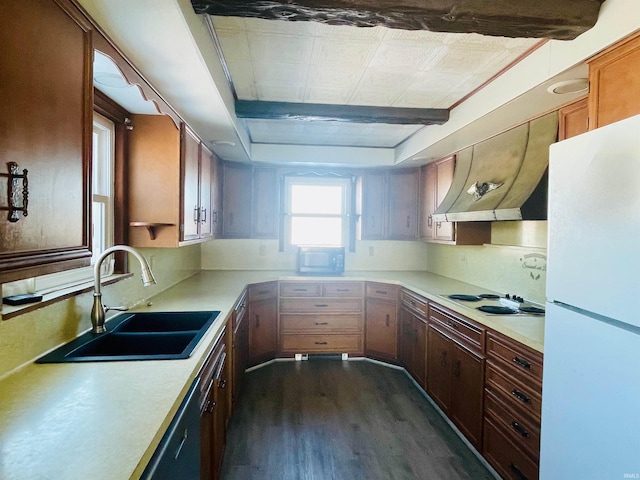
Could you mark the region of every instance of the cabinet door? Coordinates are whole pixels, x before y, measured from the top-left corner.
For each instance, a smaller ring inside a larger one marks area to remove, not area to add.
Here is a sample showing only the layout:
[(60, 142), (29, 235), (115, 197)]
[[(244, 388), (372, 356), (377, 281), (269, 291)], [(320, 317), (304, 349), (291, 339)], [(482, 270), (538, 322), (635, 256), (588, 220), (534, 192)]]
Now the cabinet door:
[[(442, 202), (446, 196), (452, 184), (455, 166), (455, 156), (451, 156), (435, 164), (436, 174), (436, 190), (435, 207), (437, 208)], [(450, 222), (436, 222), (435, 227), (434, 238), (438, 240), (454, 241), (454, 223)]]
[(589, 129), (592, 130), (640, 113), (640, 75), (638, 68), (640, 61), (640, 34), (636, 34), (621, 42), (589, 62), (589, 82), (590, 86), (589, 101), (589, 116), (590, 122)]
[(182, 231), (181, 240), (185, 241), (190, 240), (197, 239), (199, 230), (199, 173), (200, 143), (198, 139), (195, 135), (186, 125), (182, 124), (181, 131), (181, 160), (182, 182), (181, 188), (182, 216), (181, 222), (182, 226)]
[(277, 302), (275, 298), (270, 299), (251, 301), (249, 304), (249, 364), (254, 365), (274, 358), (277, 350)]
[(368, 240), (374, 240), (383, 239), (385, 235), (385, 219), (386, 215), (385, 211), (386, 199), (386, 185), (384, 172), (368, 172), (363, 175), (362, 224), (362, 238)]
[(389, 173), (389, 196), (388, 239), (407, 240), (412, 240), (417, 238), (418, 226), (418, 200), (419, 178), (417, 169), (410, 169), (412, 170), (393, 171)]
[(433, 162), (421, 168), (421, 186), (420, 226), (421, 238), (425, 240), (430, 240), (435, 238), (435, 225), (432, 219), (432, 215), (437, 207), (436, 199), (437, 179), (437, 167)]
[(414, 321), (415, 328), (415, 332), (412, 361), (412, 373), (418, 384), (425, 388), (426, 384), (426, 358), (427, 336), (427, 323), (422, 319), (416, 317)]
[(398, 342), (398, 357), (399, 363), (409, 371), (413, 356), (413, 348), (415, 332), (414, 331), (414, 315), (408, 310), (404, 308), (401, 308), (400, 313), (400, 330)]
[(451, 342), (448, 338), (430, 324), (428, 328), (427, 357), (427, 391), (437, 404), (448, 414), (451, 402), (451, 365), (452, 361), (450, 348)]
[[(93, 52), (90, 26), (70, 1), (37, 1), (3, 0), (0, 4), (0, 157), (0, 206), (8, 207), (8, 162), (16, 162), (18, 175), (27, 170), (28, 188), (27, 217), (17, 211), (17, 221), (10, 221), (6, 210), (0, 212), (0, 283), (86, 265), (90, 262), (90, 225), (87, 206), (91, 206), (89, 168), (91, 152), (92, 110), (92, 64)], [(14, 181), (18, 189), (16, 207), (23, 207), (22, 177)]]
[(398, 336), (397, 321), (397, 303), (368, 298), (367, 298), (365, 321), (365, 349), (366, 355), (394, 361), (397, 359), (397, 340)]
[(223, 214), (222, 223), (223, 236), (229, 238), (250, 238), (251, 230), (251, 168), (244, 165), (235, 165), (228, 163), (223, 163), (223, 169), (222, 210)]
[(199, 202), (200, 215), (199, 234), (199, 238), (208, 238), (213, 236), (213, 191), (214, 187), (213, 168), (213, 160), (211, 151), (201, 144), (200, 167), (200, 179)]
[(252, 200), (253, 205), (252, 238), (278, 238), (278, 181), (277, 170), (273, 168), (256, 168), (253, 172), (253, 185)]
[(559, 127), (558, 140), (560, 141), (584, 133), (588, 130), (588, 105), (587, 98), (583, 98), (564, 107), (559, 110)]
[(483, 407), (484, 359), (479, 355), (467, 349), (456, 342), (452, 342), (452, 380), (452, 387), (451, 406), (449, 414), (450, 418), (473, 445), (479, 449), (481, 444)]

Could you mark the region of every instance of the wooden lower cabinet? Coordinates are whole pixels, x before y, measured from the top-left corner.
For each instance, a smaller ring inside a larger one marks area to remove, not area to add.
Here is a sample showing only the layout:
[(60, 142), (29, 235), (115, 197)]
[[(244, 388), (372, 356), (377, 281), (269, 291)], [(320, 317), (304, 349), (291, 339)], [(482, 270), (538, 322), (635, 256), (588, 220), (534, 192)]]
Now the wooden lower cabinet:
[(201, 411), (200, 418), (201, 440), (201, 453), (200, 468), (202, 480), (214, 480), (219, 478), (226, 441), (226, 428), (228, 416), (228, 390), (226, 336), (226, 327), (202, 370), (201, 379)]
[(399, 342), (399, 363), (404, 366), (414, 379), (422, 388), (425, 388), (426, 382), (426, 357), (427, 313), (428, 305), (427, 300), (406, 290), (403, 289), (401, 293), (400, 325)]
[(231, 414), (235, 409), (239, 398), (242, 382), (242, 378), (249, 362), (249, 335), (247, 307), (247, 293), (245, 290), (239, 298), (234, 308), (231, 321), (232, 329), (231, 352), (231, 376), (232, 380), (231, 384), (230, 409)]
[(542, 372), (543, 358), (542, 354), (496, 332), (490, 331), (487, 334), (487, 365), (484, 395), (484, 429), (483, 454), (501, 476), (511, 479), (537, 479), (539, 462), (541, 405), (542, 397)]
[(471, 443), (480, 451), (482, 444), (483, 418), (483, 394), (485, 361), (482, 348), (478, 348), (466, 337), (475, 338), (477, 332), (481, 347), (483, 345), (484, 331), (479, 326), (467, 319), (432, 304), (430, 308), (430, 321), (428, 329), (427, 355), (427, 392)]
[(248, 366), (253, 366), (258, 364), (275, 358), (277, 351), (277, 282), (268, 282), (260, 284), (251, 285), (248, 290), (248, 296), (249, 302), (248, 306), (249, 350)]
[(366, 282), (365, 326), (365, 356), (395, 363), (398, 358), (398, 334), (399, 330), (398, 309), (399, 286), (373, 282)]
[(279, 353), (284, 355), (314, 353), (343, 353), (360, 355), (364, 353), (363, 337), (364, 307), (364, 282), (329, 282), (315, 281), (313, 282), (281, 282), (279, 286)]

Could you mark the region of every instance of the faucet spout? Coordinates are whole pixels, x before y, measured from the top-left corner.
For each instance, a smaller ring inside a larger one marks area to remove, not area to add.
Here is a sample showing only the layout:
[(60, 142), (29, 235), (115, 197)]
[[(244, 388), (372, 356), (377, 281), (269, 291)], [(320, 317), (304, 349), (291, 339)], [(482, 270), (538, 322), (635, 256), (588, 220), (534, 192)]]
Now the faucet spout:
[(141, 267), (141, 277), (143, 285), (146, 287), (156, 283), (156, 280), (145, 258), (136, 250), (126, 245), (116, 245), (105, 250), (98, 258), (94, 266), (94, 282), (93, 305), (91, 313), (92, 333), (104, 333), (106, 330), (104, 326), (105, 320), (105, 310), (101, 298), (101, 283), (100, 279), (101, 273), (101, 266), (106, 257), (116, 251), (125, 251), (132, 254), (139, 262)]

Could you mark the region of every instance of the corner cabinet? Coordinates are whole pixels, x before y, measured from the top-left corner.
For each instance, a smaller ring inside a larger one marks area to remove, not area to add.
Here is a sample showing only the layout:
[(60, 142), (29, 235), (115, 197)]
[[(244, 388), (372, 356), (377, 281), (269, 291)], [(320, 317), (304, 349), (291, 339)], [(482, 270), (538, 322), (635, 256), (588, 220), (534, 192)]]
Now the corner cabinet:
[(248, 290), (248, 295), (249, 303), (248, 308), (249, 340), (249, 365), (253, 366), (272, 359), (276, 356), (277, 350), (277, 281), (251, 285)]
[(364, 173), (362, 184), (362, 238), (366, 240), (416, 240), (418, 233), (418, 213), (419, 173), (418, 169), (403, 169), (394, 171), (372, 171)]
[(365, 356), (395, 363), (398, 356), (398, 306), (399, 286), (373, 282), (366, 282), (365, 288), (366, 294), (365, 317)]
[(456, 157), (450, 156), (428, 164), (421, 168), (420, 197), (420, 236), (422, 240), (427, 242), (460, 245), (477, 245), (490, 242), (491, 230), (491, 222), (433, 222), (432, 215), (440, 205), (451, 187), (454, 177)]
[[(24, 2), (17, 0), (3, 0), (0, 6), (0, 94), (0, 176), (0, 283), (87, 265), (90, 261), (90, 168), (93, 95), (92, 78), (93, 47), (91, 26), (70, 0)], [(15, 163), (15, 176), (11, 176), (11, 162)], [(26, 185), (22, 178), (26, 170)]]
[(205, 241), (213, 237), (217, 214), (213, 201), (217, 184), (214, 176), (216, 158), (184, 123), (177, 127), (171, 117), (162, 115), (133, 115), (129, 140), (128, 213), (130, 222), (129, 239), (131, 245), (137, 247), (177, 247), (181, 245)]
[(399, 338), (399, 361), (403, 365), (418, 384), (424, 389), (426, 384), (426, 373), (427, 321), (428, 303), (426, 299), (404, 288), (401, 292), (400, 327)]

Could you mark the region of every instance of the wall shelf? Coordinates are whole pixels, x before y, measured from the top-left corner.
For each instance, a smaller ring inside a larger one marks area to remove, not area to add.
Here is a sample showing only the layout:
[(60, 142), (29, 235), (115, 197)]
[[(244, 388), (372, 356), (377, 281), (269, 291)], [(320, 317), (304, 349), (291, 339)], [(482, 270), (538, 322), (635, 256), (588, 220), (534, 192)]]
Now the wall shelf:
[(170, 226), (176, 226), (172, 223), (167, 223), (145, 222), (131, 222), (128, 224), (132, 227), (142, 227), (146, 228), (149, 233), (150, 239), (153, 240), (156, 238), (156, 229), (158, 228)]

